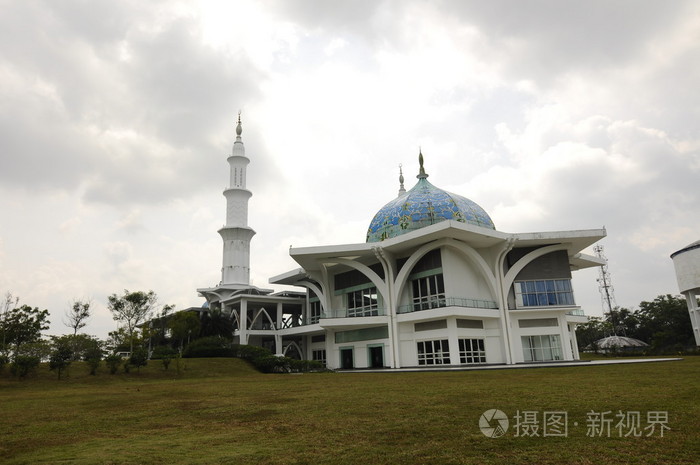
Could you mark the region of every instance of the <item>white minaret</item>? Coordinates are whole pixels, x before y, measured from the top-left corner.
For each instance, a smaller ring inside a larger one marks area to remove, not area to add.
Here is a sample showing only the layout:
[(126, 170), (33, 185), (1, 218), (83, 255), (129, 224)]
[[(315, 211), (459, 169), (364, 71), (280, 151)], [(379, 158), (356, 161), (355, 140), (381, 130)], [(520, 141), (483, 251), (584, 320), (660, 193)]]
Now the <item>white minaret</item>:
[(227, 204), (226, 224), (218, 232), (223, 240), (223, 250), (222, 285), (234, 284), (238, 285), (249, 286), (250, 276), (250, 241), (256, 232), (248, 226), (248, 202), (252, 194), (246, 187), (246, 170), (250, 160), (246, 157), (244, 145), (241, 139), (242, 127), (239, 112), (236, 130), (236, 140), (233, 145), (232, 152), (227, 159), (230, 166), (230, 178), (229, 187), (223, 193), (226, 198)]

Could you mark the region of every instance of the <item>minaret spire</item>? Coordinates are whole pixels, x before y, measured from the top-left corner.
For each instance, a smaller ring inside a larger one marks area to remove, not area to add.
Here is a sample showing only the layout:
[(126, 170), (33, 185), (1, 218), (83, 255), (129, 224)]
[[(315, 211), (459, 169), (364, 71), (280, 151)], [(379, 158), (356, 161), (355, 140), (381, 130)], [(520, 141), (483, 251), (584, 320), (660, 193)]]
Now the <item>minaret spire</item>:
[(226, 224), (218, 231), (224, 241), (223, 248), (222, 285), (231, 284), (249, 286), (250, 274), (250, 243), (255, 231), (247, 225), (248, 217), (248, 202), (252, 194), (246, 187), (246, 176), (247, 166), (250, 162), (245, 153), (245, 148), (241, 138), (242, 130), (241, 113), (239, 110), (236, 128), (236, 136), (231, 155), (226, 159), (230, 166), (230, 178), (229, 187), (223, 191), (227, 203)]
[(402, 164), (399, 164), (400, 174), (399, 178), (400, 186), (398, 193), (398, 197), (406, 193), (406, 191), (404, 185), (404, 177), (402, 171)]
[(424, 161), (422, 151), (422, 150), (419, 146), (419, 173), (416, 177), (419, 179), (427, 178), (429, 175), (425, 173), (424, 165)]

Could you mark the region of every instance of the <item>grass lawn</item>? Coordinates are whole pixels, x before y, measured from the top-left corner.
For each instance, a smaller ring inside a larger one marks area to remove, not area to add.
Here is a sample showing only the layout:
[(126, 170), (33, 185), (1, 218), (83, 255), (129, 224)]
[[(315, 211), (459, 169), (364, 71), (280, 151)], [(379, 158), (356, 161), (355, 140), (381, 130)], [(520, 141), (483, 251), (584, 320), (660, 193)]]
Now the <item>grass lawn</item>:
[[(187, 360), (179, 377), (173, 363), (167, 372), (154, 360), (139, 373), (109, 375), (104, 367), (98, 376), (88, 376), (86, 367), (76, 363), (70, 370), (70, 377), (59, 380), (43, 365), (34, 376), (21, 381), (10, 377), (6, 370), (0, 377), (0, 463), (7, 464), (320, 464), (617, 464), (700, 464), (700, 405), (699, 401), (700, 357), (689, 357), (682, 361), (623, 365), (428, 373), (329, 373), (294, 375), (262, 375), (237, 358)], [(650, 411), (667, 411), (669, 430), (646, 437), (623, 437), (612, 425), (610, 436), (588, 437), (587, 414), (591, 412), (641, 412), (641, 428), (648, 426), (646, 414)], [(505, 435), (494, 439), (482, 435), (478, 420), (484, 411), (495, 408), (506, 412), (511, 424)], [(542, 437), (541, 414), (546, 411), (565, 411), (569, 417), (567, 437)], [(540, 421), (539, 437), (515, 437), (513, 424), (516, 411), (535, 411)]]

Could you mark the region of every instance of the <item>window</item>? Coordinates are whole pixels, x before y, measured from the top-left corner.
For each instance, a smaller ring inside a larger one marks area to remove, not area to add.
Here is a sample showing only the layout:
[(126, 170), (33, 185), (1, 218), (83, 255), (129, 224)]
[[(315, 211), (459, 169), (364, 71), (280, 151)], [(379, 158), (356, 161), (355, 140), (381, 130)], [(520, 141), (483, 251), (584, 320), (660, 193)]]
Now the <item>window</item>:
[(376, 287), (370, 287), (362, 290), (352, 291), (347, 293), (347, 316), (352, 317), (375, 316), (379, 315), (378, 306), (378, 296)]
[(456, 319), (457, 328), (478, 329), (484, 329), (483, 320), (461, 319)]
[(324, 349), (321, 349), (317, 350), (313, 350), (312, 353), (312, 360), (315, 361), (321, 362), (325, 367), (326, 365), (326, 350)]
[(575, 305), (573, 295), (570, 279), (553, 279), (550, 280), (519, 281), (515, 283), (516, 302), (518, 307), (541, 306)]
[(443, 276), (442, 273), (418, 278), (412, 280), (412, 295), (414, 311), (423, 310), (434, 308), (443, 307), (446, 305), (445, 300), (445, 292)]
[(344, 343), (360, 341), (383, 339), (388, 338), (388, 326), (380, 326), (374, 327), (353, 330), (335, 332), (335, 343)]
[(321, 306), (319, 298), (311, 298), (309, 304), (309, 324), (314, 324), (319, 322), (321, 315)]
[(423, 331), (435, 330), (442, 329), (447, 329), (447, 320), (442, 319), (444, 320), (440, 320), (424, 322), (414, 323), (414, 331), (418, 332)]
[(524, 357), (525, 362), (537, 361), (546, 361), (561, 360), (562, 358), (561, 347), (559, 335), (539, 335), (535, 336), (522, 336), (522, 342)]
[(486, 357), (484, 343), (484, 339), (459, 339), (460, 363), (467, 364), (486, 363)]
[(418, 364), (421, 365), (435, 365), (450, 364), (449, 347), (449, 343), (447, 339), (441, 340), (423, 341), (417, 342)]
[(537, 319), (519, 319), (518, 324), (519, 328), (524, 328), (547, 327), (557, 327), (559, 324), (557, 318), (539, 318)]

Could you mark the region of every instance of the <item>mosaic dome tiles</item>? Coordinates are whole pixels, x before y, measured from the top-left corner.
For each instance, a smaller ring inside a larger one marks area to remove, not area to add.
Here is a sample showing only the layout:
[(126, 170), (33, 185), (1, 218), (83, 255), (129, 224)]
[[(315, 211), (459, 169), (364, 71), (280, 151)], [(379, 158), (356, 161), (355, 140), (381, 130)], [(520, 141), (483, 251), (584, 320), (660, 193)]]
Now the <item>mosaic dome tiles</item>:
[(495, 230), (495, 226), (487, 213), (476, 203), (461, 196), (447, 192), (434, 186), (422, 177), (415, 186), (404, 194), (390, 202), (380, 209), (371, 222), (367, 234), (367, 242), (378, 242), (446, 220), (453, 220)]

